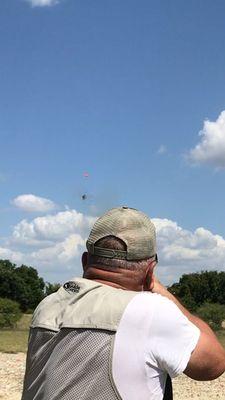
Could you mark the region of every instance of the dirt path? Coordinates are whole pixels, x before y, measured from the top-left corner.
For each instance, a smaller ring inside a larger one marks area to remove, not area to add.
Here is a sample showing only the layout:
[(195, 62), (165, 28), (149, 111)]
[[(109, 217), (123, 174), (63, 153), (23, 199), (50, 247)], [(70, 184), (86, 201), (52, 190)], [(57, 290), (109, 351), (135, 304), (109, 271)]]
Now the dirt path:
[[(0, 353), (0, 400), (21, 400), (21, 395), (23, 378), (25, 370), (25, 354), (23, 353), (12, 354)], [(225, 373), (218, 379), (211, 382), (197, 382), (187, 378), (183, 375), (173, 381), (174, 395), (174, 400), (225, 400)]]
[(21, 393), (24, 373), (25, 371), (25, 358), (27, 356), (23, 353), (10, 354), (4, 353), (0, 353), (0, 400), (21, 400)]
[(225, 400), (225, 373), (221, 377), (216, 380), (212, 381), (202, 382), (198, 382), (188, 378), (184, 374), (173, 380), (174, 400), (191, 400), (189, 399), (198, 400)]

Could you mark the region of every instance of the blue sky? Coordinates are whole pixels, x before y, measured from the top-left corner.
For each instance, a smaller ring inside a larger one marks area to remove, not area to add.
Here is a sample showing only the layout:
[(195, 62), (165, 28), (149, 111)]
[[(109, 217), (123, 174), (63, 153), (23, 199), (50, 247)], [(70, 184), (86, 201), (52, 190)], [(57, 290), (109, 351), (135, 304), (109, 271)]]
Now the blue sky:
[[(62, 281), (72, 275), (81, 273), (79, 258), (94, 217), (109, 208), (124, 204), (143, 210), (155, 221), (159, 240), (159, 275), (165, 284), (176, 280), (182, 273), (208, 268), (225, 269), (224, 183), (225, 173), (225, 72), (225, 5), (223, 1), (195, 0), (154, 1), (144, 0), (115, 1), (35, 0), (1, 0), (0, 11), (0, 131), (1, 147), (0, 170), (0, 258), (9, 258), (18, 264), (25, 262), (36, 267), (45, 280)], [(87, 193), (87, 201), (80, 200), (83, 192)], [(89, 178), (82, 176), (88, 170)]]

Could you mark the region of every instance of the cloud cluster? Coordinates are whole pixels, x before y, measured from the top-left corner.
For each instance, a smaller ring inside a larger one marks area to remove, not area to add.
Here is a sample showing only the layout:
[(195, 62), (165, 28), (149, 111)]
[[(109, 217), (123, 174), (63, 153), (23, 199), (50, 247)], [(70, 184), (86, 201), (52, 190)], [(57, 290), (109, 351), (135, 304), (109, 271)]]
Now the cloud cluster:
[[(62, 281), (68, 278), (68, 273), (71, 275), (81, 274), (81, 268), (80, 257), (85, 248), (85, 242), (95, 218), (81, 213), (74, 209), (56, 212), (48, 215), (38, 217), (30, 220), (24, 219), (14, 226), (10, 237), (5, 240), (0, 246), (0, 258), (7, 258), (14, 262), (19, 264), (24, 263), (36, 267), (39, 271), (40, 275), (49, 280)], [(224, 269), (225, 261), (225, 240), (222, 236), (217, 235), (202, 227), (197, 228), (194, 232), (182, 228), (174, 221), (166, 219), (155, 218), (153, 221), (156, 227), (157, 232), (158, 254), (159, 256), (158, 275), (166, 284), (175, 282), (183, 273), (188, 273), (205, 269)], [(48, 277), (50, 273), (51, 278)]]
[(21, 251), (18, 251), (12, 250), (9, 248), (4, 247), (0, 247), (0, 259), (7, 259), (13, 262), (14, 263), (19, 264), (23, 263), (24, 255)]
[(61, 276), (60, 280), (64, 280), (66, 271), (74, 268), (73, 275), (81, 273), (80, 257), (85, 248), (85, 242), (89, 232), (96, 218), (85, 215), (74, 210), (64, 210), (56, 213), (38, 217), (30, 220), (24, 219), (14, 226), (10, 237), (6, 238), (0, 248), (0, 258), (9, 259), (13, 262), (19, 264), (24, 263), (33, 266), (39, 270), (41, 276), (47, 277), (51, 273), (55, 276)]
[(41, 217), (38, 217), (29, 222), (25, 219), (18, 223), (13, 229), (12, 238), (15, 242), (28, 245), (35, 245), (37, 241), (37, 243), (43, 242), (51, 243), (62, 240), (74, 233), (84, 236), (87, 233), (94, 221), (94, 217), (87, 216), (74, 210), (68, 210), (64, 211), (61, 211), (53, 215), (49, 215)]
[(56, 208), (56, 204), (52, 201), (48, 199), (30, 194), (25, 194), (17, 196), (15, 199), (12, 200), (12, 204), (18, 208), (24, 211), (29, 212), (47, 212), (55, 209)]
[(27, 2), (31, 4), (32, 7), (39, 7), (52, 6), (56, 5), (59, 1), (60, 0), (26, 0)]
[(175, 222), (167, 219), (153, 219), (157, 232), (159, 260), (159, 271), (162, 278), (168, 282), (175, 282), (183, 273), (187, 273), (199, 271), (203, 269), (221, 269), (225, 270), (225, 240), (222, 236), (214, 234), (208, 230), (202, 227), (197, 228), (194, 232), (184, 229)]
[(218, 118), (215, 122), (207, 120), (204, 123), (203, 130), (199, 132), (200, 139), (199, 143), (192, 149), (190, 151), (187, 157), (190, 162), (196, 164), (207, 164), (213, 166), (217, 168), (225, 168), (225, 111), (222, 111)]

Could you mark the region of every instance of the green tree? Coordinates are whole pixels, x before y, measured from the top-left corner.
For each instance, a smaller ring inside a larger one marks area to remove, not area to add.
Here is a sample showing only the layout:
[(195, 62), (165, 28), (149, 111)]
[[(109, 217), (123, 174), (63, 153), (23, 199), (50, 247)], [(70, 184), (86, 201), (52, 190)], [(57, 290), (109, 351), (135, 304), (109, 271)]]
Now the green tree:
[(37, 271), (33, 268), (28, 266), (22, 265), (19, 267), (12, 263), (8, 260), (0, 260), (0, 297), (4, 298), (8, 298), (12, 300), (17, 301), (20, 305), (22, 311), (25, 312), (29, 309), (33, 310), (44, 297), (44, 292), (45, 284), (43, 279), (39, 277)]
[(46, 281), (45, 288), (45, 295), (47, 296), (57, 291), (61, 286), (59, 283), (52, 283), (54, 284), (47, 282)]
[(218, 290), (217, 300), (219, 304), (224, 304), (225, 306), (225, 272), (221, 272), (217, 275), (219, 275), (219, 279)]
[(205, 303), (198, 308), (197, 307), (196, 313), (197, 315), (210, 325), (213, 330), (217, 330), (221, 329), (221, 326), (222, 322), (225, 318), (225, 305), (218, 304), (212, 303)]
[(23, 290), (23, 280), (19, 277), (16, 276), (16, 265), (12, 263), (8, 260), (0, 260), (0, 297), (7, 298), (9, 298), (13, 300), (17, 300), (16, 299), (21, 290)]
[(15, 269), (16, 275), (18, 278), (22, 280), (24, 285), (22, 290), (20, 291), (20, 295), (16, 299), (21, 305), (22, 310), (25, 311), (28, 309), (34, 309), (38, 304), (44, 297), (44, 292), (45, 284), (43, 278), (39, 277), (37, 270), (29, 266), (23, 265)]
[(19, 320), (21, 316), (21, 312), (20, 307), (18, 303), (9, 299), (4, 298), (0, 298), (0, 328), (10, 327), (14, 327), (15, 323)]
[(200, 306), (205, 303), (214, 303), (225, 304), (225, 272), (209, 271), (201, 271), (200, 273), (196, 273), (186, 274), (181, 277), (178, 283), (174, 284), (168, 288), (171, 293), (175, 294), (188, 309), (194, 311)]

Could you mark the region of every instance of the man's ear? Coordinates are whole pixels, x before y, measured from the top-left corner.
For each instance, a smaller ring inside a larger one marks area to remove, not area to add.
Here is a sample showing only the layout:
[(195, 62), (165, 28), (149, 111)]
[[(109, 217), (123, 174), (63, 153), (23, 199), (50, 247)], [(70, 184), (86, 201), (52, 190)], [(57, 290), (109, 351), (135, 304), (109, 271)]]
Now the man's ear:
[(151, 272), (151, 281), (149, 286), (149, 290), (152, 291), (154, 286), (154, 270), (157, 264), (158, 260), (159, 259), (155, 260), (151, 263), (151, 270), (150, 268)]
[(85, 273), (87, 269), (88, 259), (88, 253), (86, 252), (85, 251), (82, 255), (82, 262), (83, 270)]
[(156, 267), (157, 262), (154, 260), (149, 263), (148, 269), (147, 269), (145, 278), (144, 283), (143, 290), (146, 291), (151, 291), (153, 289), (154, 285), (154, 274), (153, 276), (155, 265)]

